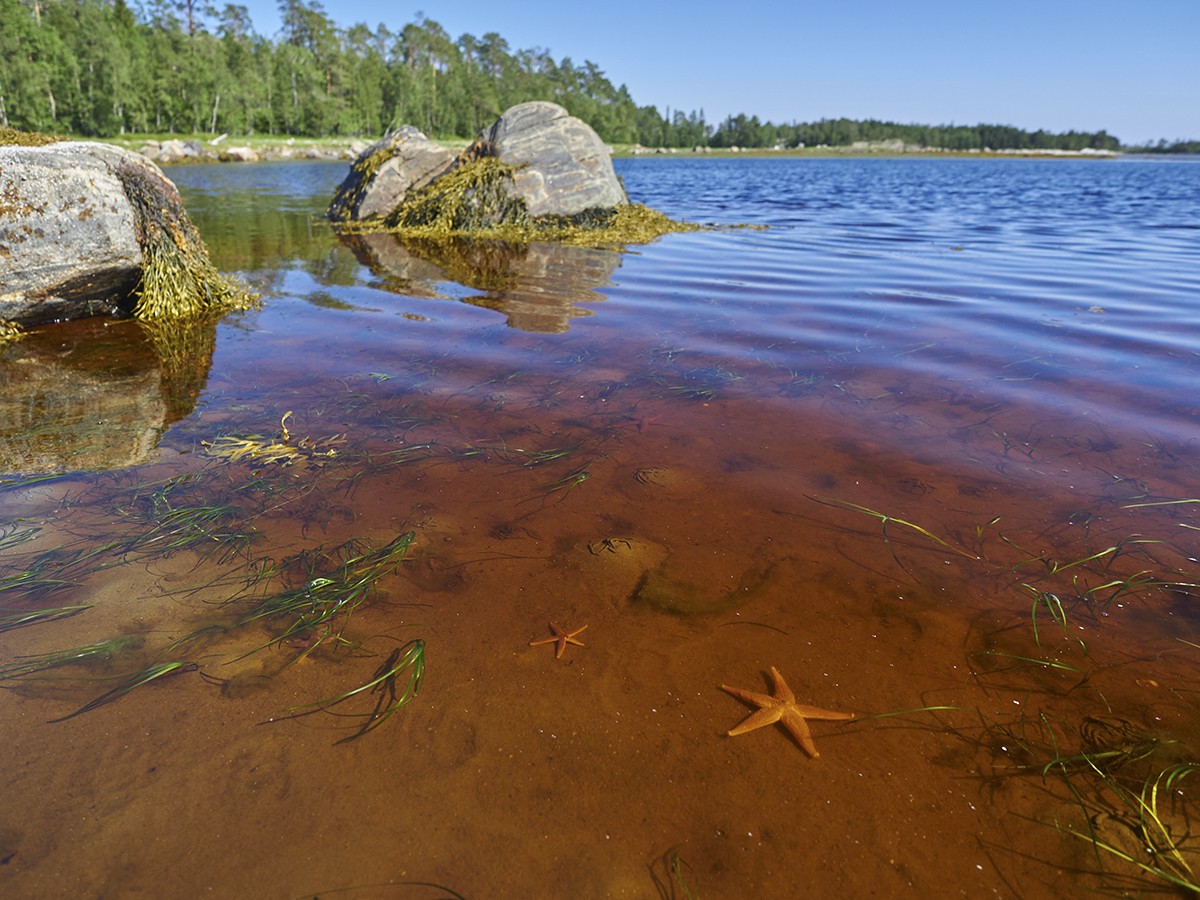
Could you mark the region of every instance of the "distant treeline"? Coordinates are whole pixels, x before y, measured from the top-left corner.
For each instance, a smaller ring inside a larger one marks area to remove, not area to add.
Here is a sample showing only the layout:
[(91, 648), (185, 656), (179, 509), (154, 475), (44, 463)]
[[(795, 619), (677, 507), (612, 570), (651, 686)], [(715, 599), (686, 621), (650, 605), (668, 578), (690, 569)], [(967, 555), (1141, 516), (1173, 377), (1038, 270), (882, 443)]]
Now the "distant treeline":
[(0, 0), (0, 126), (89, 137), (131, 133), (213, 133), (376, 137), (401, 124), (414, 124), (433, 137), (471, 137), (511, 105), (528, 100), (552, 100), (586, 121), (609, 143), (675, 147), (847, 146), (857, 142), (899, 141), (911, 145), (951, 150), (994, 149), (1119, 149), (1118, 139), (1103, 132), (1032, 133), (1005, 126), (924, 126), (842, 119), (779, 125), (741, 114), (712, 126), (701, 112), (663, 114), (654, 106), (637, 106), (624, 84), (616, 88), (596, 63), (554, 59), (546, 49), (513, 50), (499, 33), (451, 38), (439, 23), (422, 16), (394, 32), (386, 26), (338, 26), (315, 0), (279, 0), (282, 28), (274, 39), (256, 34), (245, 5), (226, 4), (219, 10), (202, 0), (148, 0), (135, 11), (123, 0)]
[(1126, 148), (1140, 152), (1153, 153), (1180, 154), (1189, 154), (1200, 155), (1200, 141), (1188, 140), (1169, 142), (1164, 139), (1155, 143), (1139, 146)]

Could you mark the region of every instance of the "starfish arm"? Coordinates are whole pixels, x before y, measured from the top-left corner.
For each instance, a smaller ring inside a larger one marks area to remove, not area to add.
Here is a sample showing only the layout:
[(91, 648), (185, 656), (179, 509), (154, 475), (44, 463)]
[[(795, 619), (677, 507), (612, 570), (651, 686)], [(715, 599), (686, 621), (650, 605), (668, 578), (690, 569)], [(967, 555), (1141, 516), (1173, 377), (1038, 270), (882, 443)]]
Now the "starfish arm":
[(775, 688), (774, 694), (775, 698), (787, 704), (791, 704), (795, 703), (795, 695), (787, 684), (780, 672), (773, 665), (770, 670)]
[(757, 710), (735, 727), (727, 732), (728, 736), (737, 736), (759, 728), (773, 724), (779, 721), (784, 712), (783, 707), (777, 705), (772, 707)]
[(759, 693), (749, 691), (726, 685), (721, 685), (721, 688), (727, 692), (747, 702), (753, 703), (760, 707), (768, 707), (775, 703), (775, 698)]
[(795, 704), (794, 707), (799, 714), (806, 719), (833, 721), (846, 721), (858, 718), (857, 713), (844, 712), (828, 710), (804, 705)]
[(784, 710), (781, 717), (781, 722), (805, 752), (812, 758), (819, 756), (806, 721), (793, 705)]

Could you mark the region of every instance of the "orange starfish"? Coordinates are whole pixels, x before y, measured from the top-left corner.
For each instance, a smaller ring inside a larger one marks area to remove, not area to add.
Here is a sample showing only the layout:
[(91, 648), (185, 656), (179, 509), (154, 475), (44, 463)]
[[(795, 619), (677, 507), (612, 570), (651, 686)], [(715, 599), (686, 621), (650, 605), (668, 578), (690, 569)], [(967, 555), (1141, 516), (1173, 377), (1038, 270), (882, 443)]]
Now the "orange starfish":
[(723, 690), (745, 701), (761, 707), (728, 733), (729, 736), (736, 736), (775, 723), (781, 723), (811, 758), (819, 755), (811, 736), (806, 719), (825, 720), (851, 720), (856, 718), (856, 714), (826, 710), (810, 706), (797, 704), (795, 696), (778, 670), (772, 666), (770, 670), (774, 683), (774, 697), (725, 685), (721, 686)]
[(582, 647), (586, 646), (575, 637), (588, 627), (587, 625), (569, 632), (552, 622), (548, 623), (555, 636), (530, 642), (530, 646), (551, 643), (557, 643), (555, 659), (561, 658), (568, 643)]

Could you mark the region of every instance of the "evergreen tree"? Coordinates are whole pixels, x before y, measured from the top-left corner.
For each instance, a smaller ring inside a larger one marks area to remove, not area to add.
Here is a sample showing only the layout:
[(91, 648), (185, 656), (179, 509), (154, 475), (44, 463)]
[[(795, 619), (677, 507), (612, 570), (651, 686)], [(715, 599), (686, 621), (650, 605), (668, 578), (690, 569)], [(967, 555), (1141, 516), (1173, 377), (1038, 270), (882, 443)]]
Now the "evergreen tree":
[[(245, 5), (226, 3), (218, 10), (206, 0), (143, 0), (134, 12), (125, 0), (0, 0), (0, 125), (69, 134), (110, 135), (126, 132), (265, 132), (301, 136), (351, 135), (373, 137), (402, 124), (414, 124), (433, 137), (471, 137), (512, 104), (530, 100), (553, 100), (593, 126), (604, 141), (674, 147), (846, 146), (858, 141), (899, 141), (910, 145), (951, 150), (1118, 149), (1120, 141), (1106, 133), (1027, 131), (1004, 125), (917, 125), (843, 119), (777, 125), (740, 112), (713, 129), (702, 113), (637, 106), (625, 85), (616, 86), (594, 61), (555, 60), (543, 47), (515, 50), (496, 32), (452, 38), (439, 23), (420, 15), (395, 33), (384, 25), (340, 27), (317, 0), (277, 0), (282, 26), (277, 36), (257, 35)], [(1163, 143), (1160, 150), (1191, 147), (1195, 142)]]

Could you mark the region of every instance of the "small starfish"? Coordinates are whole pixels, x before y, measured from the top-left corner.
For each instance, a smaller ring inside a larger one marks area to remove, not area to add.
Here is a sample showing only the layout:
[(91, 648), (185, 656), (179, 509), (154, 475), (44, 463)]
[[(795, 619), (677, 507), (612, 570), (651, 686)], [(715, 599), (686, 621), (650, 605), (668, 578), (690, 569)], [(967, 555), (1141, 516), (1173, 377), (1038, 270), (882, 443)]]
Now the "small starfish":
[(557, 643), (555, 659), (561, 658), (568, 643), (582, 647), (586, 646), (575, 637), (588, 627), (587, 625), (569, 632), (552, 622), (548, 623), (555, 636), (530, 642), (530, 646), (551, 643)]
[(761, 707), (728, 733), (729, 736), (736, 736), (770, 724), (781, 723), (811, 758), (818, 756), (806, 719), (825, 720), (851, 720), (856, 718), (856, 714), (826, 710), (810, 706), (797, 704), (795, 696), (778, 670), (772, 666), (770, 670), (774, 683), (774, 697), (725, 685), (721, 686), (723, 690), (745, 701)]

